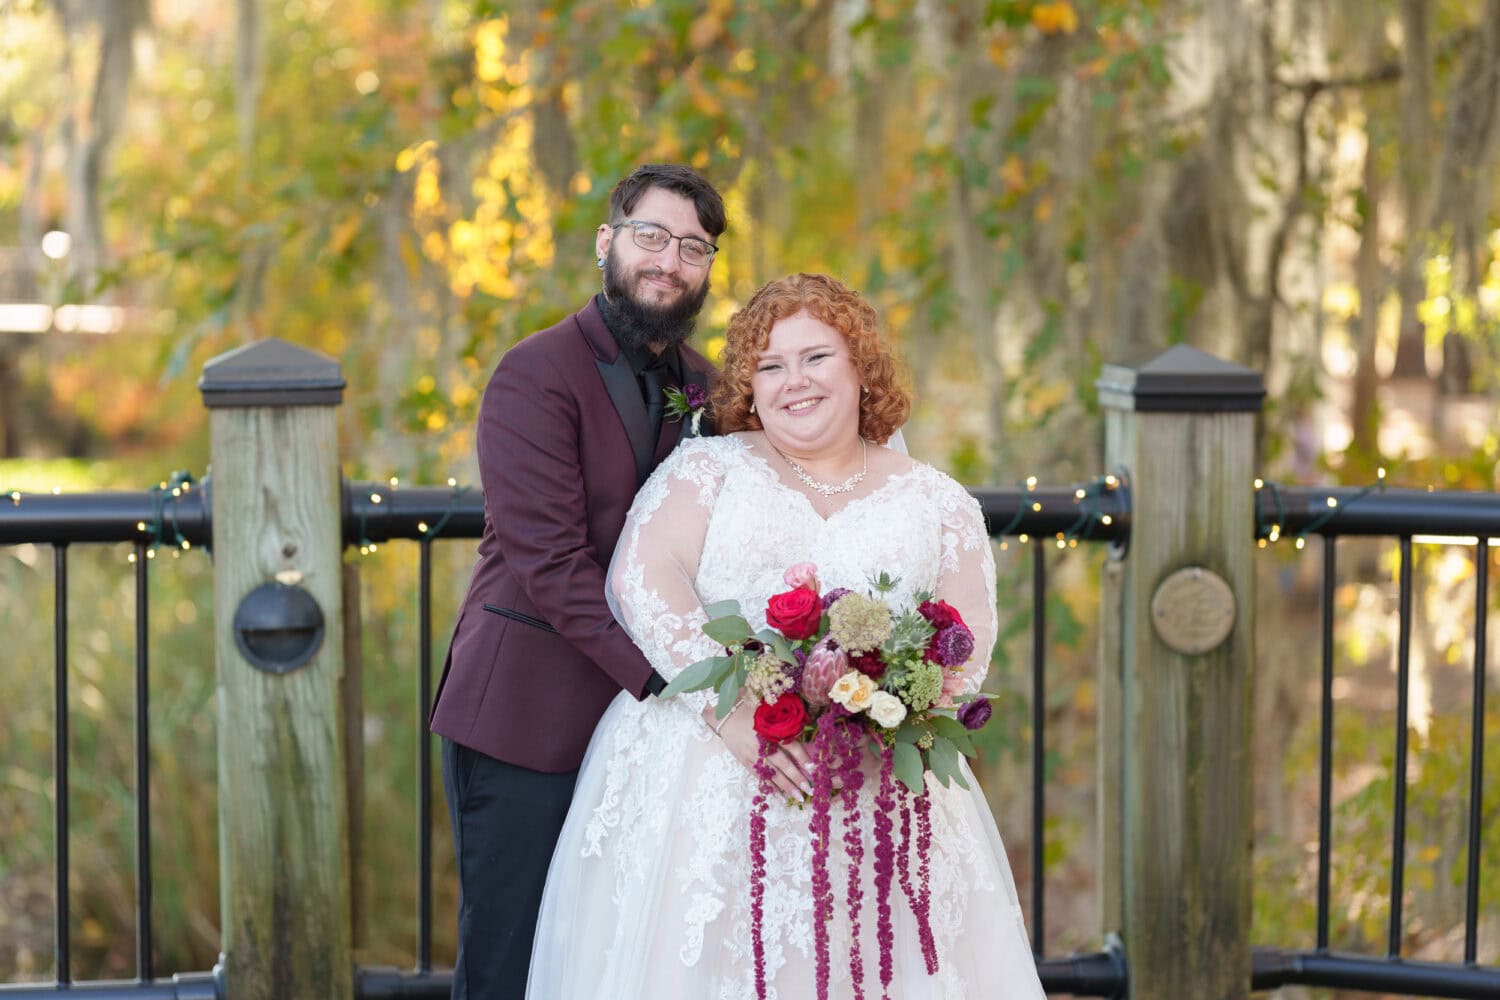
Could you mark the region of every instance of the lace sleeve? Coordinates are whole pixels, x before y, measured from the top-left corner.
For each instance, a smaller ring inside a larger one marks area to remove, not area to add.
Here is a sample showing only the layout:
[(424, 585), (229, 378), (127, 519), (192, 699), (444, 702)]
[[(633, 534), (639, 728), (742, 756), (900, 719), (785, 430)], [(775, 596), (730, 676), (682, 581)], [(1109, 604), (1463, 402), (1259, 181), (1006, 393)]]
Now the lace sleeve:
[[(627, 631), (656, 671), (669, 680), (691, 663), (720, 652), (720, 647), (700, 631), (707, 618), (694, 585), (709, 520), (725, 475), (724, 439), (698, 439), (684, 443), (655, 471), (638, 493), (622, 532), (622, 542), (610, 582)], [(697, 711), (705, 707), (714, 696), (706, 691), (683, 696)]]
[(955, 481), (943, 476), (944, 482), (934, 498), (942, 517), (942, 556), (936, 596), (954, 606), (975, 635), (974, 653), (964, 668), (966, 693), (977, 693), (987, 672), (998, 629), (994, 556), (981, 510), (977, 501)]

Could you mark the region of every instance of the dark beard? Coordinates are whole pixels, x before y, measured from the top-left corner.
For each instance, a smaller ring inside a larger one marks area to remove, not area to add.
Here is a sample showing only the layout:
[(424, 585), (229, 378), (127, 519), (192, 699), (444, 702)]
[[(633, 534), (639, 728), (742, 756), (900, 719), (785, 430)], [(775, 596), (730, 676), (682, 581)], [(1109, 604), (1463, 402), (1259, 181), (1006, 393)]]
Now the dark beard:
[[(603, 273), (604, 302), (603, 310), (607, 324), (621, 344), (639, 350), (649, 350), (654, 346), (674, 347), (686, 340), (693, 331), (696, 319), (708, 292), (708, 281), (695, 293), (688, 292), (666, 307), (656, 307), (640, 302), (634, 297), (611, 252), (606, 257)], [(637, 278), (646, 276), (650, 271), (637, 273)]]

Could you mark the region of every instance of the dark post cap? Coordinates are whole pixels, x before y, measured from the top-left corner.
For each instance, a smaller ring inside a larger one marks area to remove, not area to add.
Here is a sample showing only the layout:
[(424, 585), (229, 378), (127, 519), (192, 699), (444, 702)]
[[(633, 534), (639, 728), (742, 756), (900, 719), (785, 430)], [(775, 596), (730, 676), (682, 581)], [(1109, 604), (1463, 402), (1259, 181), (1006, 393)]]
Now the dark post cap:
[(1109, 408), (1146, 412), (1259, 412), (1265, 395), (1264, 380), (1260, 372), (1218, 358), (1187, 345), (1178, 344), (1139, 366), (1105, 365), (1096, 383), (1102, 405)]
[(205, 366), (198, 385), (207, 408), (241, 408), (279, 406), (338, 406), (345, 384), (338, 361), (324, 355), (275, 338), (267, 338), (230, 351), (211, 359)]

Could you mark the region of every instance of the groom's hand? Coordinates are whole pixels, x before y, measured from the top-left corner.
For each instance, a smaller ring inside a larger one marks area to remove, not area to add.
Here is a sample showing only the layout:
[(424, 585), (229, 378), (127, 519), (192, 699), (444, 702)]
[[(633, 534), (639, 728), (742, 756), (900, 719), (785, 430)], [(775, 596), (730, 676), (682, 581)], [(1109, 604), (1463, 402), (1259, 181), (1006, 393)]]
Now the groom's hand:
[[(805, 746), (799, 742), (791, 742), (778, 747), (767, 759), (773, 771), (775, 788), (788, 798), (800, 802), (812, 793), (811, 762)], [(748, 705), (739, 704), (718, 728), (718, 734), (732, 754), (753, 774), (759, 751), (759, 738), (753, 728), (753, 712)], [(718, 721), (711, 706), (703, 716), (712, 724)]]

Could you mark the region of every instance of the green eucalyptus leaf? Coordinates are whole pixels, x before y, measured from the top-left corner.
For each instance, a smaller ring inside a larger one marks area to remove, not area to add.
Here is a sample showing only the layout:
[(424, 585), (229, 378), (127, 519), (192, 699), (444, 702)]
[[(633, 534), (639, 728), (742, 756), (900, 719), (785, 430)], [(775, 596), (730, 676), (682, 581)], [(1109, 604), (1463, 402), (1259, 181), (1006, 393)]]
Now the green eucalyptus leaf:
[(718, 686), (718, 699), (716, 709), (717, 718), (723, 720), (729, 714), (738, 698), (740, 690), (740, 684), (734, 671), (730, 670), (726, 674)]
[(976, 753), (969, 730), (956, 720), (942, 715), (934, 715), (931, 720), (934, 731), (938, 736), (945, 738), (954, 745), (958, 752), (971, 757)]
[(704, 634), (727, 647), (742, 643), (751, 636), (750, 626), (744, 618), (738, 615), (728, 615), (711, 620), (701, 627)]
[(911, 743), (897, 743), (893, 748), (893, 773), (913, 794), (919, 795), (924, 793), (923, 776), (924, 768), (920, 751)]
[(931, 749), (928, 754), (928, 761), (934, 773), (946, 787), (950, 777), (961, 786), (967, 790), (968, 786), (960, 771), (959, 752), (954, 742), (946, 736), (937, 736)]
[(706, 604), (703, 609), (708, 620), (712, 621), (716, 619), (740, 616), (739, 602), (731, 599)]
[(716, 686), (719, 682), (728, 666), (731, 658), (727, 656), (717, 656), (698, 661), (688, 666), (668, 683), (666, 687), (660, 694), (660, 698), (668, 698), (681, 693), (700, 690)]
[(767, 646), (784, 662), (790, 664), (796, 663), (790, 644), (786, 638), (776, 631), (769, 629), (762, 629), (754, 635)]

